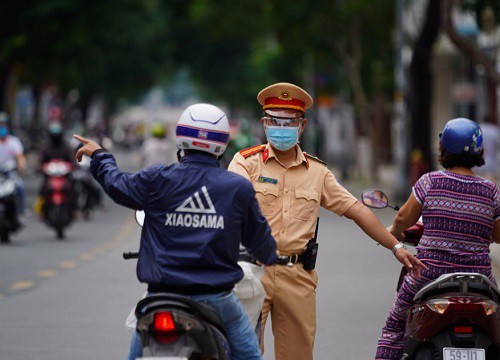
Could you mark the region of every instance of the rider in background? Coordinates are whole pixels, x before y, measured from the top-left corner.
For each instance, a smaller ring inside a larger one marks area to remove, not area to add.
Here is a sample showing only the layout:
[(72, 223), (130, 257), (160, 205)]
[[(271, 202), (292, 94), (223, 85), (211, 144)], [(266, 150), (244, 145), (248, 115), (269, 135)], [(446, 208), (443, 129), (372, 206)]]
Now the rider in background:
[(413, 304), (414, 295), (426, 284), (444, 274), (454, 272), (471, 272), (484, 274), (495, 282), (491, 267), (491, 259), (489, 255), (489, 247), (492, 242), (500, 243), (500, 191), (496, 184), (478, 176), (470, 169), (484, 165), (481, 128), (476, 122), (463, 118), (449, 120), (440, 135), (439, 161), (445, 170), (426, 173), (414, 184), (412, 193), (407, 201), (397, 214), (390, 232), (400, 240), (404, 239), (403, 231), (412, 226), (423, 216), (424, 232), (417, 248), (417, 256), (428, 268), (419, 279), (410, 274), (406, 275), (379, 339), (376, 359), (400, 359), (402, 354), (407, 311)]
[[(120, 171), (113, 156), (94, 142), (77, 135), (73, 136), (84, 144), (77, 152), (76, 158), (79, 162), (84, 154), (91, 157), (91, 170), (94, 177), (114, 201), (132, 209), (145, 211), (145, 219), (141, 235), (137, 275), (140, 281), (148, 284), (148, 293), (167, 292), (181, 294), (214, 307), (219, 314), (225, 326), (231, 351), (231, 359), (238, 360), (262, 359), (257, 338), (239, 301), (233, 292), (233, 286), (243, 278), (243, 271), (238, 265), (240, 243), (244, 245), (256, 259), (265, 264), (271, 264), (277, 261), (276, 244), (266, 220), (260, 211), (252, 184), (247, 180), (220, 167), (220, 159), (226, 148), (229, 137), (229, 124), (225, 113), (217, 107), (207, 104), (195, 104), (185, 110), (178, 121), (176, 132), (179, 162), (170, 166), (157, 165), (146, 168), (135, 174)], [(140, 358), (142, 351), (137, 332), (134, 332), (129, 359)]]
[[(43, 174), (42, 169), (43, 165), (53, 160), (61, 160), (70, 163), (74, 168), (75, 162), (71, 146), (65, 141), (63, 127), (59, 120), (52, 120), (48, 125), (47, 132), (48, 138), (46, 142), (44, 143), (40, 152), (39, 161), (39, 171)], [(47, 178), (45, 174), (39, 191), (39, 195), (33, 207), (36, 213), (41, 214), (43, 203), (46, 195), (45, 193)], [(76, 194), (71, 190), (70, 197), (72, 208), (76, 210)], [(68, 178), (72, 181), (71, 177)]]
[(57, 121), (51, 121), (48, 126), (48, 140), (42, 148), (40, 155), (40, 162), (39, 160), (40, 167), (45, 163), (51, 160), (56, 159), (60, 159), (66, 161), (70, 163), (74, 163), (73, 151), (71, 147), (65, 140), (63, 134), (63, 129), (61, 123)]
[(153, 165), (162, 164), (169, 165), (177, 162), (175, 156), (177, 148), (173, 141), (167, 137), (167, 133), (164, 124), (159, 122), (151, 124), (151, 136), (149, 137), (143, 142), (140, 153), (140, 161), (142, 167), (148, 167)]
[(25, 188), (22, 180), (18, 173), (26, 170), (26, 159), (24, 155), (24, 148), (19, 138), (10, 133), (7, 114), (4, 112), (0, 112), (0, 163), (4, 164), (5, 163), (11, 161), (15, 162), (16, 168), (9, 173), (9, 175), (15, 182), (17, 187), (18, 201), (17, 208), (19, 216), (22, 217), (25, 212), (25, 201), (26, 197)]

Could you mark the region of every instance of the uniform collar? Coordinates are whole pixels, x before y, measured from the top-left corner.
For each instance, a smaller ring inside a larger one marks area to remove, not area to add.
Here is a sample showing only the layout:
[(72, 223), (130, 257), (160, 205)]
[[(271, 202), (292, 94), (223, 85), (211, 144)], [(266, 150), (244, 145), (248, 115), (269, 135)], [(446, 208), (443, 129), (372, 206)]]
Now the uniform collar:
[(197, 152), (195, 153), (191, 153), (187, 154), (180, 159), (180, 163), (189, 164), (198, 164), (203, 166), (216, 167), (220, 167), (220, 160), (219, 160), (215, 158), (210, 154), (206, 153)]
[[(296, 158), (294, 163), (293, 166), (297, 166), (301, 164), (304, 164), (308, 169), (309, 167), (309, 163), (306, 157), (298, 144), (295, 145), (296, 153)], [(275, 153), (269, 142), (268, 142), (265, 149), (262, 153), (262, 159), (265, 164), (270, 158), (274, 158), (279, 162), (278, 158), (277, 158)]]

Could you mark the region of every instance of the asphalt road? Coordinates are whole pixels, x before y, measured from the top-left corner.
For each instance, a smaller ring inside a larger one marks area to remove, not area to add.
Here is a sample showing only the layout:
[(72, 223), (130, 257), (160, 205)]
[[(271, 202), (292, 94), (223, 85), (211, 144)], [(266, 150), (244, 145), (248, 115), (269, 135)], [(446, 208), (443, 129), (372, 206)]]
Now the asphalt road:
[[(131, 333), (123, 326), (128, 313), (145, 291), (145, 286), (137, 282), (135, 275), (135, 262), (122, 260), (122, 252), (137, 250), (140, 229), (135, 223), (132, 211), (111, 203), (108, 198), (106, 211), (98, 211), (90, 222), (76, 221), (68, 231), (67, 240), (56, 240), (55, 233), (34, 217), (13, 240), (12, 244), (0, 246), (0, 360), (124, 359), (127, 355)], [(393, 300), (400, 266), (389, 251), (375, 244), (350, 220), (322, 211), (319, 234), (318, 272), (319, 276), (317, 317), (318, 325), (315, 349), (315, 359), (324, 360), (336, 359), (353, 360), (373, 358), (378, 337)], [(390, 224), (395, 213), (389, 209), (375, 211), (384, 224)], [(273, 359), (272, 339), (269, 324), (266, 334), (266, 360)], [(118, 153), (118, 164), (125, 168), (133, 168), (130, 154)], [(29, 177), (27, 181), (31, 200), (38, 185), (37, 177)], [(358, 197), (362, 188), (356, 185), (345, 184)]]

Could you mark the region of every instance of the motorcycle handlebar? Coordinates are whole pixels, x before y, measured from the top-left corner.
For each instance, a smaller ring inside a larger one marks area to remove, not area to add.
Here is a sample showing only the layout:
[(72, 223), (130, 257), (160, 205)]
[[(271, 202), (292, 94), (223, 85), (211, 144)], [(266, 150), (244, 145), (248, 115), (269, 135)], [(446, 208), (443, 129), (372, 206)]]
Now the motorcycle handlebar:
[(123, 253), (123, 257), (125, 260), (136, 259), (139, 257), (139, 253), (137, 252), (125, 252), (127, 253)]

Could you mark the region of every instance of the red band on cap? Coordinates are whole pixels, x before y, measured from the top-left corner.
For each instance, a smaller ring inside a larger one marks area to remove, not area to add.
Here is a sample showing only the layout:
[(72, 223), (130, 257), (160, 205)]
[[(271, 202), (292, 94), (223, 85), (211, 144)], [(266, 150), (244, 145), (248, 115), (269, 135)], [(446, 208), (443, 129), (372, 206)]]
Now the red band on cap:
[(263, 109), (276, 108), (280, 108), (300, 110), (300, 111), (305, 112), (305, 104), (303, 101), (296, 99), (290, 99), (284, 100), (277, 97), (270, 97), (266, 99), (265, 98)]

